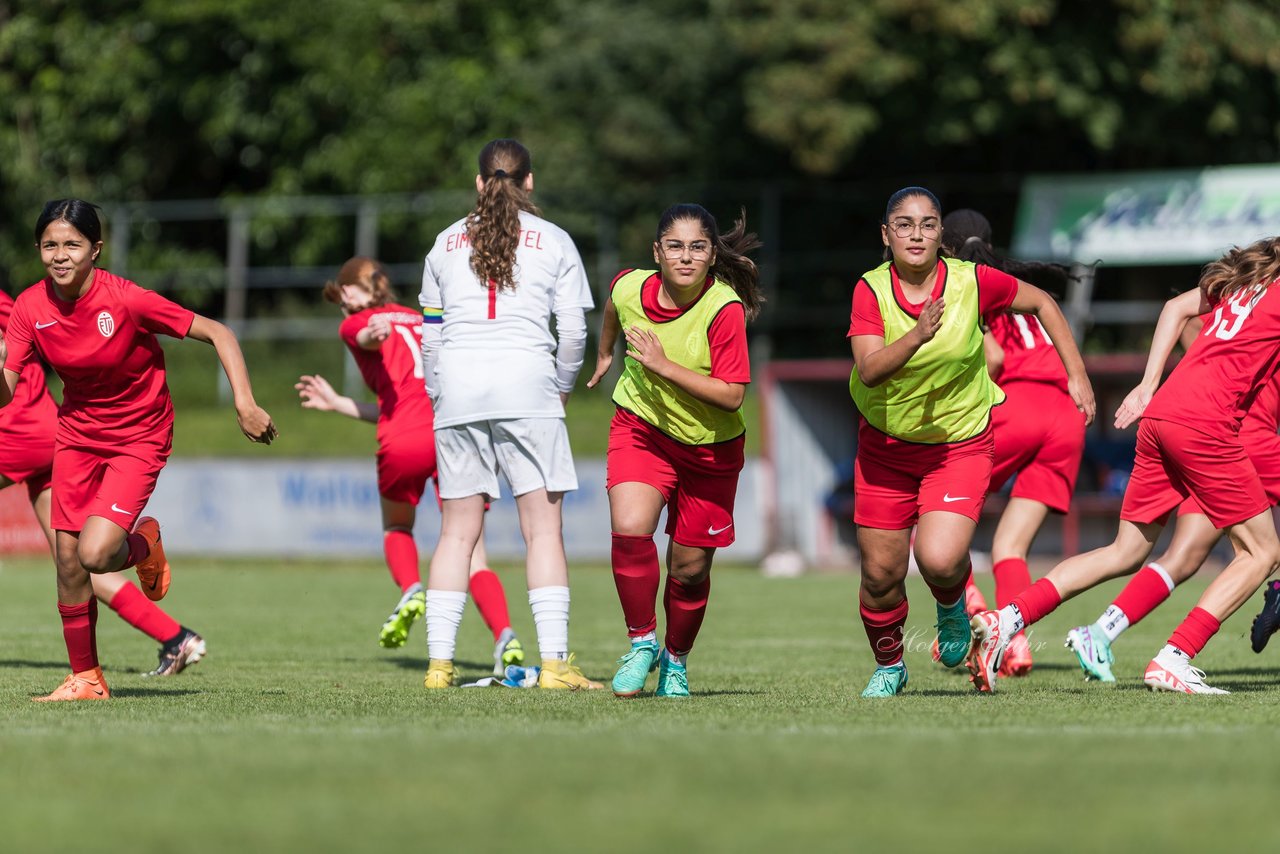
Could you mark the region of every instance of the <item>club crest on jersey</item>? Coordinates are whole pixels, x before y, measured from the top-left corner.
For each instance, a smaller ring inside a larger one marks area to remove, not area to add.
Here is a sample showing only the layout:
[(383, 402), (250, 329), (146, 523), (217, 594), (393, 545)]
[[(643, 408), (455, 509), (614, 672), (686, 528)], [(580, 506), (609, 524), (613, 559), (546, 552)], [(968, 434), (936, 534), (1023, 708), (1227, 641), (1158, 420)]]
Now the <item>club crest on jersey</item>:
[(102, 311), (97, 318), (98, 329), (103, 336), (109, 338), (113, 334), (115, 326), (113, 317), (108, 311)]

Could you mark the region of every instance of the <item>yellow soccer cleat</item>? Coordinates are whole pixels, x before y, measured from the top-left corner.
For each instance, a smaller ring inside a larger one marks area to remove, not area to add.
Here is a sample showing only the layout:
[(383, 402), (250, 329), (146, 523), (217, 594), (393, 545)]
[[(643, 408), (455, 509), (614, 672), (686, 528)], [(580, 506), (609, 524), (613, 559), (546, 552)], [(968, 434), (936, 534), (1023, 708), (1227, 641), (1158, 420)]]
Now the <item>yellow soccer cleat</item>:
[(431, 659), (424, 680), (424, 687), (428, 689), (442, 689), (451, 687), (455, 684), (456, 676), (453, 662), (451, 660)]
[(568, 660), (550, 659), (543, 659), (537, 687), (543, 689), (570, 690), (602, 690), (604, 686), (587, 678), (579, 668), (573, 664), (575, 654), (570, 654)]

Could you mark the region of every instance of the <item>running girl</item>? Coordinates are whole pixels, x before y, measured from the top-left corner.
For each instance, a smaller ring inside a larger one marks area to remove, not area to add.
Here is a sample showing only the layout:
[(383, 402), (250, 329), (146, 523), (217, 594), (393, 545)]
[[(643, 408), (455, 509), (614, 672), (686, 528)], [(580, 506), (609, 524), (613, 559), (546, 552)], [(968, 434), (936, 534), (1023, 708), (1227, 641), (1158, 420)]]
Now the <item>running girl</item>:
[[(739, 476), (744, 464), (745, 425), (741, 408), (750, 377), (745, 320), (756, 317), (762, 302), (756, 265), (745, 254), (761, 244), (745, 228), (745, 216), (724, 236), (710, 213), (697, 204), (678, 204), (661, 214), (652, 248), (657, 270), (626, 270), (615, 277), (605, 309), (596, 367), (588, 387), (594, 387), (609, 370), (619, 337), (626, 338), (625, 368), (612, 397), (618, 407), (610, 428), (607, 483), (612, 523), (612, 567), (631, 644), (611, 682), (615, 696), (631, 698), (643, 690), (649, 672), (659, 669), (657, 696), (688, 697), (686, 662), (704, 618), (710, 590), (710, 572), (715, 551), (734, 542), (733, 512)], [(663, 507), (668, 509), (665, 593), (666, 633), (661, 654), (656, 641), (656, 599), (660, 574), (654, 535)]]
[(136, 567), (144, 594), (156, 601), (167, 592), (170, 572), (156, 519), (140, 516), (172, 447), (173, 408), (165, 380), (164, 358), (155, 334), (194, 338), (213, 345), (230, 382), (241, 430), (251, 441), (268, 443), (278, 435), (269, 415), (256, 405), (238, 341), (228, 328), (95, 266), (102, 247), (100, 222), (93, 206), (79, 199), (49, 201), (35, 224), (35, 236), (48, 276), (18, 296), (4, 343), (4, 382), (0, 384), (0, 405), (9, 404), (24, 368), (38, 357), (53, 367), (64, 383), (64, 399), (59, 411), (52, 476), (53, 490), (51, 524), (55, 532), (59, 609), (73, 674), (41, 701), (104, 699), (110, 696), (97, 657), (91, 575)]

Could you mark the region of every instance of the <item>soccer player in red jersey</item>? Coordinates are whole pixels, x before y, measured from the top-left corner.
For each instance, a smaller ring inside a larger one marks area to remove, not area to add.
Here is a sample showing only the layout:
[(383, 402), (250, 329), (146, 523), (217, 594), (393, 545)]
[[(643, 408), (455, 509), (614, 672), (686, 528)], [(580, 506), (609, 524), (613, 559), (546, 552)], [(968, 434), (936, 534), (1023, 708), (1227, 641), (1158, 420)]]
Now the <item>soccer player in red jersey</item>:
[[(38, 361), (32, 361), (25, 369), (9, 405), (0, 410), (0, 490), (24, 482), (37, 519), (49, 542), (51, 554), (55, 552), (55, 534), (50, 526), (52, 473), (57, 407), (48, 391), (43, 368)], [(205, 641), (196, 633), (180, 624), (142, 594), (140, 589), (120, 573), (97, 574), (91, 577), (95, 598), (108, 605), (128, 623), (161, 644), (158, 667), (146, 675), (157, 676), (175, 675), (200, 660), (207, 652)], [(8, 294), (0, 292), (0, 335), (7, 326), (14, 302)]]
[[(340, 268), (337, 279), (326, 284), (323, 298), (340, 306), (346, 315), (339, 332), (378, 403), (362, 403), (338, 394), (322, 376), (302, 376), (297, 386), (304, 408), (334, 412), (377, 424), (377, 475), (384, 535), (384, 555), (393, 579), (402, 592), (400, 600), (381, 628), (379, 643), (386, 648), (403, 647), (413, 622), (425, 614), (426, 595), (420, 579), (418, 550), (413, 535), (417, 507), (429, 480), (437, 475), (432, 408), (423, 383), (420, 313), (396, 303), (387, 269), (373, 258), (353, 257)], [(501, 675), (507, 665), (523, 663), (523, 648), (511, 627), (505, 594), (499, 577), (488, 567), (482, 538), (472, 555), (469, 586), (474, 601), (494, 637), (495, 675)]]
[(983, 318), (1008, 310), (1036, 315), (1048, 332), (1067, 371), (1070, 396), (1087, 421), (1093, 417), (1094, 399), (1083, 363), (1060, 309), (1045, 292), (993, 267), (940, 256), (941, 212), (937, 198), (923, 187), (907, 187), (891, 196), (880, 231), (888, 261), (860, 278), (854, 287), (848, 335), (855, 364), (849, 388), (861, 415), (855, 461), (855, 519), (861, 556), (860, 614), (878, 666), (861, 696), (878, 699), (899, 694), (907, 684), (902, 635), (908, 611), (905, 580), (911, 550), (936, 602), (942, 664), (953, 667), (964, 661), (971, 647), (970, 625), (963, 598), (970, 569), (968, 550), (987, 491), (994, 458), (991, 411), (1005, 397), (988, 375), (981, 325)]
[(194, 338), (213, 345), (231, 384), (241, 430), (251, 441), (269, 443), (277, 434), (268, 414), (256, 405), (238, 341), (228, 328), (95, 266), (102, 248), (101, 225), (93, 205), (75, 198), (48, 202), (36, 223), (35, 236), (47, 276), (18, 295), (3, 344), (4, 383), (0, 383), (0, 405), (8, 404), (27, 365), (37, 358), (52, 366), (64, 383), (64, 400), (59, 409), (52, 475), (52, 509), (59, 606), (72, 674), (43, 701), (105, 699), (109, 696), (96, 653), (96, 608), (90, 576), (136, 567), (143, 592), (152, 600), (164, 597), (170, 575), (156, 519), (140, 516), (171, 449), (173, 410), (165, 379), (163, 354), (155, 334)]
[[(643, 690), (649, 672), (659, 669), (657, 696), (688, 697), (686, 661), (705, 617), (714, 552), (734, 542), (733, 513), (739, 476), (744, 464), (745, 423), (740, 411), (750, 377), (745, 321), (757, 315), (762, 301), (756, 265), (744, 254), (760, 245), (740, 218), (729, 233), (721, 235), (714, 217), (700, 205), (682, 204), (666, 209), (659, 221), (652, 251), (658, 270), (626, 270), (614, 278), (604, 312), (596, 366), (588, 387), (594, 387), (609, 370), (618, 338), (626, 336), (626, 366), (612, 396), (617, 408), (609, 434), (607, 483), (612, 523), (612, 568), (631, 644), (611, 682), (615, 696), (631, 697)], [(663, 507), (668, 510), (665, 593), (666, 635), (661, 653), (656, 640), (656, 600), (660, 571), (654, 535)]]
[[(995, 455), (988, 493), (998, 492), (1011, 477), (1017, 476), (993, 537), (992, 555), (996, 604), (1000, 608), (1032, 584), (1026, 559), (1032, 543), (1049, 512), (1067, 513), (1075, 487), (1085, 442), (1085, 419), (1070, 397), (1066, 370), (1043, 326), (1036, 317), (1006, 312), (986, 318), (988, 329), (985, 340), (989, 373), (1005, 393), (1006, 400), (991, 411)], [(1046, 288), (1064, 288), (1068, 280), (1067, 269), (1059, 265), (1006, 258), (993, 251), (990, 222), (978, 211), (963, 209), (948, 213), (943, 220), (943, 243), (953, 257), (986, 265)], [(1002, 675), (1023, 676), (1034, 666), (1026, 636), (1017, 634), (1003, 658)], [(970, 616), (988, 608), (970, 578), (966, 607)]]
[[(1203, 672), (1190, 664), (1220, 627), (1280, 565), (1280, 539), (1272, 522), (1268, 495), (1240, 437), (1242, 416), (1274, 372), (1280, 355), (1280, 297), (1273, 286), (1280, 278), (1280, 238), (1268, 238), (1231, 251), (1205, 268), (1198, 287), (1169, 301), (1158, 322), (1142, 383), (1126, 398), (1117, 412), (1115, 426), (1123, 428), (1140, 418), (1135, 464), (1123, 502), (1118, 534), (1112, 545), (1067, 559), (1001, 610), (983, 612), (973, 618), (975, 641), (969, 664), (978, 690), (993, 690), (995, 672), (1012, 636), (1055, 609), (1062, 602), (1103, 579), (1130, 574), (1143, 565), (1171, 511), (1189, 497), (1195, 498), (1214, 527), (1225, 529), (1235, 551), (1233, 559), (1147, 667), (1143, 682), (1152, 689), (1188, 693), (1226, 693), (1205, 683)], [(1157, 393), (1163, 367), (1187, 319), (1212, 313), (1203, 331)]]

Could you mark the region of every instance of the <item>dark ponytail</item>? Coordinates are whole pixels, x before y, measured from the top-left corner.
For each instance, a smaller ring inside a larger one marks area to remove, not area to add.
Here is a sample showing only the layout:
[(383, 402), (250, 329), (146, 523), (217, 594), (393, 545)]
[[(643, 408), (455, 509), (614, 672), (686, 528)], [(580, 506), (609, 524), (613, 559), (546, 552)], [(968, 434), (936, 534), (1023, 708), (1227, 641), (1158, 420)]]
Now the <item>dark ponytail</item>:
[(701, 205), (690, 203), (672, 205), (661, 215), (656, 232), (655, 242), (660, 244), (663, 236), (668, 233), (677, 221), (690, 220), (698, 223), (715, 248), (716, 260), (710, 271), (712, 276), (730, 285), (742, 301), (746, 318), (752, 321), (758, 316), (765, 299), (759, 285), (758, 266), (745, 254), (763, 245), (755, 233), (746, 232), (746, 216), (744, 208), (730, 232), (721, 235), (715, 218)]
[(41, 241), (44, 232), (50, 223), (61, 220), (69, 223), (88, 239), (92, 245), (102, 240), (102, 229), (96, 206), (91, 203), (78, 199), (60, 199), (47, 202), (37, 220), (34, 233), (37, 244)]
[(483, 285), (505, 290), (515, 290), (515, 260), (521, 227), (519, 219), (519, 211), (541, 215), (524, 188), (525, 179), (531, 174), (531, 155), (527, 148), (514, 139), (496, 139), (487, 144), (479, 154), (479, 171), (483, 184), (474, 210), (467, 216), (465, 226), (472, 250), (471, 265)]
[(992, 231), (989, 221), (980, 213), (971, 209), (960, 209), (947, 214), (942, 221), (943, 229), (942, 239), (943, 247), (949, 256), (999, 269), (1017, 278), (1058, 295), (1065, 294), (1067, 284), (1073, 279), (1068, 268), (1054, 263), (1018, 260), (999, 255), (992, 246)]

